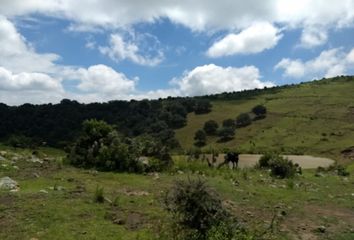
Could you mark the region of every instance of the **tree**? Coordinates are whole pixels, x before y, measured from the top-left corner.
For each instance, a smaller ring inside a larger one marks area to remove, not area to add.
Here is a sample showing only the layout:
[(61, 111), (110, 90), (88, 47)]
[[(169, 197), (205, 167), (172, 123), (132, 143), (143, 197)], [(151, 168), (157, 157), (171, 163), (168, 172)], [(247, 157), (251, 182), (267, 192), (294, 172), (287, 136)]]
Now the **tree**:
[(256, 115), (255, 119), (258, 120), (256, 119), (260, 119), (264, 118), (267, 112), (267, 110), (265, 106), (261, 105), (256, 105), (258, 106), (253, 107), (252, 112)]
[(222, 127), (218, 132), (218, 136), (220, 137), (220, 141), (227, 141), (233, 138), (235, 134), (235, 130), (233, 128), (229, 127)]
[(194, 108), (195, 114), (202, 114), (209, 113), (211, 110), (212, 105), (211, 104), (209, 100), (204, 99), (200, 99), (196, 101), (195, 104)]
[(236, 127), (235, 120), (231, 119), (227, 119), (223, 120), (222, 126), (225, 127), (235, 128)]
[(206, 134), (204, 130), (198, 130), (195, 134), (194, 141), (195, 139), (195, 145), (200, 146), (204, 146), (206, 143)]
[(210, 120), (206, 122), (205, 123), (203, 128), (206, 134), (211, 135), (215, 135), (217, 132), (218, 127), (219, 127), (217, 122), (213, 120)]
[(252, 121), (248, 113), (241, 113), (236, 119), (236, 126), (239, 127), (244, 127), (249, 125), (253, 122)]

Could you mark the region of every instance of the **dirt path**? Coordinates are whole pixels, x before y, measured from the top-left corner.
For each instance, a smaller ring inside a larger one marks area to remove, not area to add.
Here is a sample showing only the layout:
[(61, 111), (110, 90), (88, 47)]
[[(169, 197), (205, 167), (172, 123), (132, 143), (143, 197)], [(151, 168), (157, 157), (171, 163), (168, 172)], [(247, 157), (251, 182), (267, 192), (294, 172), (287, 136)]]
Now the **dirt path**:
[[(316, 168), (320, 166), (323, 167), (327, 167), (334, 163), (334, 161), (330, 159), (326, 158), (316, 157), (305, 155), (282, 155), (295, 163), (297, 163), (304, 169), (312, 169)], [(262, 155), (258, 154), (240, 154), (239, 157), (239, 167), (242, 168), (250, 167), (254, 167), (259, 160)], [(217, 162), (220, 163), (224, 161), (224, 154), (220, 154), (217, 158)], [(206, 153), (205, 157), (211, 159), (211, 155)]]

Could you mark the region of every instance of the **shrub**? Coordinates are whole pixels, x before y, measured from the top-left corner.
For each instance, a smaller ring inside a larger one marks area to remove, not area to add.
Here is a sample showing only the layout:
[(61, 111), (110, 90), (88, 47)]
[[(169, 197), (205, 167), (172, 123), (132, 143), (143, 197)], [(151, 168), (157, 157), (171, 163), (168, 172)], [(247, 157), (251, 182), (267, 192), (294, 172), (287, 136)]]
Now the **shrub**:
[(292, 161), (289, 161), (289, 160), (278, 155), (274, 155), (269, 163), (269, 164), (271, 171), (271, 175), (276, 177), (283, 178), (290, 178), (294, 176), (296, 172), (296, 168)]
[(204, 130), (197, 130), (194, 137), (196, 147), (197, 146), (204, 146), (206, 143), (206, 134)]
[(235, 128), (236, 126), (235, 120), (231, 119), (225, 119), (224, 121), (223, 119), (222, 126), (225, 127)]
[(235, 130), (233, 128), (227, 127), (222, 127), (218, 132), (218, 136), (220, 137), (220, 141), (227, 141), (233, 138), (235, 134)]
[(104, 201), (104, 188), (102, 187), (97, 186), (95, 191), (94, 198), (94, 202), (101, 203), (105, 202)]
[(259, 160), (258, 164), (260, 168), (269, 168), (270, 166), (270, 162), (273, 157), (273, 154), (269, 153), (267, 153), (263, 155), (262, 156)]
[(174, 218), (178, 225), (197, 236), (197, 239), (206, 239), (208, 231), (213, 227), (226, 220), (229, 216), (227, 212), (223, 208), (221, 200), (206, 184), (206, 182), (199, 179), (194, 180), (188, 179), (188, 181), (177, 181), (170, 192), (166, 195), (165, 202), (168, 211), (172, 213)]
[(195, 114), (205, 114), (210, 112), (211, 110), (212, 105), (211, 104), (209, 100), (203, 99), (198, 99), (200, 100), (196, 100), (195, 103), (194, 108)]
[(256, 106), (252, 109), (252, 112), (256, 115), (256, 119), (260, 119), (264, 118), (267, 112), (266, 106), (265, 108), (263, 105), (258, 105)]
[(236, 119), (236, 126), (239, 127), (244, 127), (250, 125), (252, 122), (252, 120), (248, 113), (241, 113)]
[(213, 120), (208, 120), (210, 121), (205, 122), (203, 129), (204, 130), (206, 134), (211, 135), (215, 135), (217, 132), (218, 127), (219, 127), (217, 122)]

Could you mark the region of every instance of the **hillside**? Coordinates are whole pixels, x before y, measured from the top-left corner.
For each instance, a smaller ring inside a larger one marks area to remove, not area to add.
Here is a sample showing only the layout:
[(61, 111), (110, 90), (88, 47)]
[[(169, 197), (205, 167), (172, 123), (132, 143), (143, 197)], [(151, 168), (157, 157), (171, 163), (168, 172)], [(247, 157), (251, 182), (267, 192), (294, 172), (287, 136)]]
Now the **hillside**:
[(238, 114), (251, 111), (252, 107), (258, 104), (263, 104), (268, 109), (267, 117), (262, 120), (255, 121), (249, 126), (237, 129), (234, 139), (225, 143), (218, 143), (216, 137), (208, 137), (207, 144), (203, 149), (207, 150), (211, 147), (221, 149), (225, 147), (232, 148), (237, 148), (242, 152), (258, 152), (274, 150), (290, 154), (306, 154), (331, 157), (341, 161), (340, 152), (346, 148), (354, 145), (354, 78), (339, 77), (332, 79), (328, 79), (280, 88), (272, 94), (268, 91), (251, 97), (238, 100), (228, 100), (222, 99), (212, 100), (213, 109), (209, 114), (199, 115), (192, 113), (188, 114), (187, 126), (175, 131), (177, 138), (184, 148), (189, 148), (193, 146), (195, 130), (202, 128), (204, 123), (208, 120), (214, 120), (221, 124), (224, 119), (231, 118), (235, 119)]

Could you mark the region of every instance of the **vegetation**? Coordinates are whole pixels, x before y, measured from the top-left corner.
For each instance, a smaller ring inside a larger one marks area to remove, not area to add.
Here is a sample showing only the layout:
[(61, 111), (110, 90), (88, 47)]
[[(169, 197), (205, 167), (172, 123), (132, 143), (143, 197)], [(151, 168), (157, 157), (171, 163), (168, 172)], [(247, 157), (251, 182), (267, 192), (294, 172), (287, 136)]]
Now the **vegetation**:
[(262, 105), (256, 105), (256, 106), (252, 108), (252, 112), (257, 116), (255, 118), (256, 120), (265, 118), (267, 111), (266, 107)]
[(235, 133), (235, 132), (234, 128), (228, 127), (223, 127), (218, 130), (218, 136), (220, 137), (220, 141), (223, 142), (230, 140), (234, 137)]
[(194, 139), (195, 141), (195, 145), (201, 147), (199, 146), (204, 146), (206, 143), (206, 134), (204, 130), (197, 130), (197, 133), (196, 131)]
[(210, 121), (205, 122), (203, 129), (207, 135), (216, 135), (218, 128), (219, 127), (217, 122), (213, 120), (208, 120)]
[[(196, 179), (189, 179), (186, 181), (177, 181), (167, 195), (166, 194), (165, 202), (167, 210), (172, 214), (177, 227), (181, 230), (177, 234), (183, 239), (195, 240), (214, 239), (241, 239), (241, 233), (240, 228), (237, 224), (236, 220), (232, 219), (230, 213), (223, 207), (221, 199), (214, 191), (207, 186), (206, 182), (198, 178)], [(242, 237), (247, 235), (242, 231)]]
[[(157, 149), (153, 142), (138, 142), (142, 139), (130, 139), (120, 136), (118, 132), (113, 129), (113, 127), (103, 121), (93, 120), (86, 120), (83, 124), (82, 134), (73, 145), (69, 151), (68, 158), (71, 164), (75, 166), (87, 168), (97, 168), (103, 170), (125, 171), (132, 172), (141, 172), (149, 170), (159, 170), (167, 167), (171, 165), (171, 158), (165, 148)], [(154, 158), (151, 165), (144, 166), (142, 161), (138, 159), (144, 153)]]
[(251, 124), (252, 122), (252, 120), (248, 113), (242, 113), (238, 115), (236, 119), (236, 126), (239, 127), (245, 127)]

